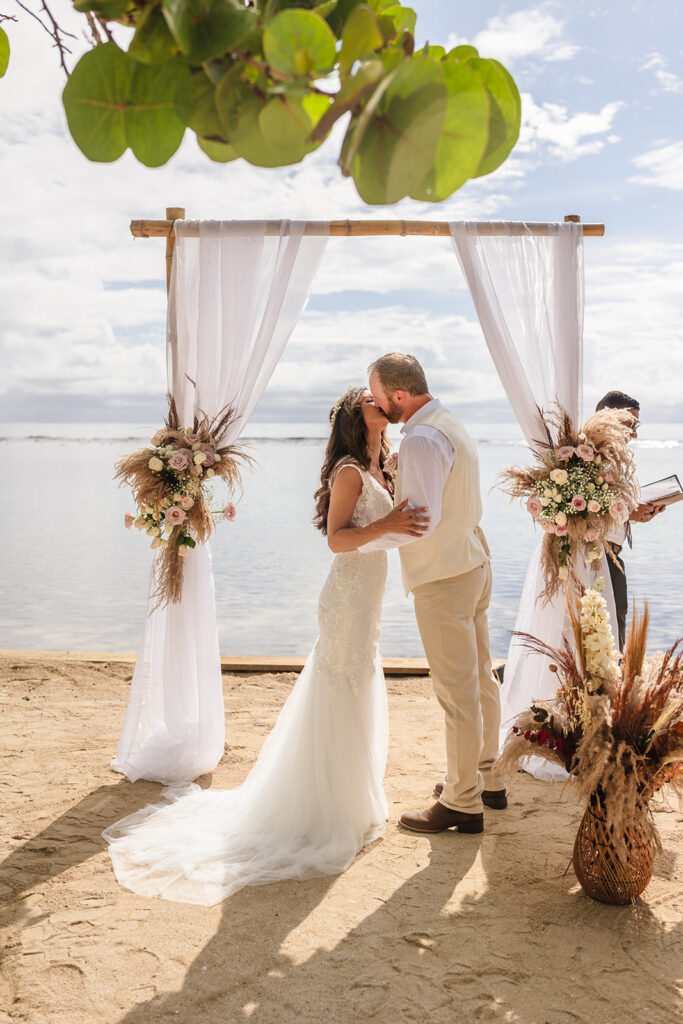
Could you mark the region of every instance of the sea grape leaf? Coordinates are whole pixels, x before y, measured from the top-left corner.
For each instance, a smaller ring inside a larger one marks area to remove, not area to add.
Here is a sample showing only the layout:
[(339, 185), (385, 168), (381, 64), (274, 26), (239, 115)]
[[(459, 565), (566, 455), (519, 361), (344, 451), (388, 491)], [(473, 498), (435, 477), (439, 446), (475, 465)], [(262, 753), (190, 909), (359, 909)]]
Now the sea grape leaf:
[(138, 21), (135, 33), (128, 49), (128, 53), (137, 60), (143, 63), (154, 64), (165, 63), (173, 58), (178, 52), (178, 46), (168, 27), (166, 20), (159, 6), (149, 6), (144, 11)]
[(406, 60), (397, 70), (382, 96), (358, 146), (351, 170), (359, 194), (368, 204), (387, 204), (396, 202), (419, 188), (433, 164), (447, 109), (448, 95), (442, 68), (427, 57), (419, 55)]
[(462, 63), (479, 57), (478, 51), (475, 47), (468, 45), (460, 45), (448, 51), (447, 60), (457, 61)]
[(187, 125), (199, 136), (222, 136), (223, 129), (216, 106), (216, 87), (203, 70), (192, 72), (192, 112)]
[(74, 0), (74, 6), (77, 11), (82, 12), (93, 11), (105, 19), (112, 20), (117, 20), (123, 16), (131, 5), (131, 0)]
[(329, 101), (324, 97), (313, 94), (302, 99), (286, 97), (276, 97), (268, 101), (262, 108), (252, 129), (230, 140), (237, 154), (256, 166), (284, 166), (300, 162), (306, 154), (316, 148), (317, 143), (311, 141), (311, 132), (326, 109)]
[(10, 46), (9, 39), (5, 31), (0, 26), (0, 77), (4, 76), (8, 67), (10, 56)]
[(258, 12), (253, 8), (244, 7), (238, 0), (163, 0), (162, 9), (170, 30), (183, 54), (187, 57), (190, 63), (198, 64), (220, 55), (239, 44), (255, 25), (258, 18)]
[(488, 143), (474, 177), (478, 177), (491, 173), (506, 159), (518, 139), (521, 120), (521, 100), (515, 83), (505, 68), (496, 60), (476, 58), (468, 61), (466, 66), (476, 71), (487, 90), (490, 103)]
[(448, 94), (446, 114), (433, 165), (419, 188), (411, 193), (411, 198), (432, 201), (437, 201), (448, 197), (476, 173), (488, 142), (488, 122), (489, 100), (487, 91), (478, 75), (466, 65), (445, 63), (441, 65)]
[(63, 98), (69, 129), (77, 145), (90, 160), (105, 162), (117, 160), (129, 145), (140, 162), (150, 166), (158, 166), (166, 162), (179, 146), (192, 111), (192, 86), (189, 69), (183, 61), (175, 60), (160, 66), (140, 64), (111, 42), (97, 47), (85, 54), (75, 67), (64, 89)]
[(268, 65), (278, 73), (291, 76), (304, 76), (319, 77), (328, 74), (333, 68), (336, 58), (336, 39), (325, 20), (313, 11), (299, 10), (286, 10), (279, 13), (269, 21), (263, 35), (264, 56)]
[(198, 135), (197, 141), (200, 148), (213, 162), (225, 163), (233, 161), (239, 157), (232, 146), (227, 143), (205, 138)]
[(361, 60), (383, 45), (384, 39), (374, 12), (368, 5), (362, 5), (355, 8), (349, 16), (343, 30), (341, 50), (339, 56), (339, 70), (342, 83), (348, 77), (355, 62)]

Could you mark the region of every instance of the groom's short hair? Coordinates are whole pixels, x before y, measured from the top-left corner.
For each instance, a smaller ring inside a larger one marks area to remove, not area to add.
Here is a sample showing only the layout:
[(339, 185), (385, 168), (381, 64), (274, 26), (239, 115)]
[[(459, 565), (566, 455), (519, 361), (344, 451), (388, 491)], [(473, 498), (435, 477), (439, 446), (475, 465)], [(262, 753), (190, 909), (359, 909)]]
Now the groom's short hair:
[(606, 409), (633, 409), (640, 410), (640, 405), (638, 401), (624, 392), (618, 391), (610, 391), (600, 399), (596, 406), (596, 412)]
[(385, 391), (390, 394), (398, 390), (405, 391), (412, 396), (427, 394), (429, 390), (425, 374), (423, 369), (418, 361), (413, 355), (401, 353), (389, 353), (374, 361), (369, 368), (369, 374), (375, 373)]

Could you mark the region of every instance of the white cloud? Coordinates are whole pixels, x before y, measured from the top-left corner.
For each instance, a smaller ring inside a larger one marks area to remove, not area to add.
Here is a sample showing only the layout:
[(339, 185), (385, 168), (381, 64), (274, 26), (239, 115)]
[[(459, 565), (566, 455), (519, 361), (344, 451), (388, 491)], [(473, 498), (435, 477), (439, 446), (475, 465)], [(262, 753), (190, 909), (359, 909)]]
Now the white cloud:
[(652, 150), (633, 159), (633, 164), (644, 173), (630, 177), (629, 181), (637, 184), (660, 187), (679, 191), (683, 189), (683, 141), (681, 141)]
[(661, 54), (653, 51), (647, 58), (639, 68), (640, 71), (652, 71), (660, 87), (660, 91), (667, 92), (678, 93), (683, 92), (683, 79), (668, 70), (668, 60)]
[(683, 403), (678, 383), (683, 377), (683, 295), (680, 284), (683, 274), (683, 245), (643, 241), (610, 245), (605, 238), (586, 248), (585, 372), (587, 405), (609, 389), (618, 388), (639, 397), (648, 419), (672, 417), (678, 420), (683, 416)]
[(522, 97), (523, 121), (517, 153), (533, 153), (546, 149), (550, 154), (563, 160), (572, 160), (578, 157), (598, 152), (604, 147), (605, 142), (616, 142), (619, 138), (610, 131), (617, 112), (625, 105), (620, 100), (606, 104), (596, 113), (582, 111), (571, 114), (565, 105), (550, 103), (536, 104), (532, 96), (525, 93)]
[(544, 3), (538, 6), (526, 8), (505, 16), (496, 16), (489, 19), (485, 27), (472, 40), (465, 40), (455, 35), (449, 37), (448, 46), (452, 47), (467, 42), (475, 46), (483, 57), (496, 59), (505, 64), (512, 64), (517, 61), (533, 58), (552, 63), (570, 60), (578, 53), (580, 48), (564, 39), (565, 22), (553, 14), (554, 4)]

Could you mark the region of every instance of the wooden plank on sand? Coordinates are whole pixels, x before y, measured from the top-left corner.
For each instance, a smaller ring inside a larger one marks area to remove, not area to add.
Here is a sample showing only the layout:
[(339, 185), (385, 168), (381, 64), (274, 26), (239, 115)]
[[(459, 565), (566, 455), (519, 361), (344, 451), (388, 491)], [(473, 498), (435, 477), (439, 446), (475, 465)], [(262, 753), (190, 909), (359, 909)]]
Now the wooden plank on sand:
[[(118, 652), (96, 652), (37, 650), (1, 650), (0, 655), (3, 659), (27, 662), (48, 661), (59, 661), (75, 663), (114, 664), (113, 663), (134, 665), (137, 657), (134, 653)], [(256, 674), (269, 673), (300, 672), (303, 668), (306, 658), (299, 656), (284, 656), (245, 655), (241, 656), (221, 657), (222, 673), (245, 673)], [(422, 676), (430, 674), (425, 658), (383, 658), (383, 668), (386, 675), (395, 676)], [(493, 665), (496, 670), (504, 664), (504, 660), (494, 660)]]

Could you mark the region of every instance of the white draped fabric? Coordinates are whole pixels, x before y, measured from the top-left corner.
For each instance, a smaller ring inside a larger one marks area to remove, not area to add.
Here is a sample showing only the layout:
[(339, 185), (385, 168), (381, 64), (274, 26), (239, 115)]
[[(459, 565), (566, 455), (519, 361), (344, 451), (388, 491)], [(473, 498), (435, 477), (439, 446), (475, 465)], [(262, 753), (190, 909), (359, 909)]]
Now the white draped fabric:
[[(190, 424), (196, 411), (212, 417), (229, 405), (236, 413), (226, 442), (236, 441), (258, 402), (305, 306), (328, 235), (304, 236), (304, 223), (283, 221), (278, 235), (266, 234), (266, 222), (209, 222), (177, 222), (167, 328), (168, 384), (183, 423)], [(220, 663), (210, 549), (207, 544), (197, 546), (184, 561), (183, 597), (180, 603), (154, 610), (151, 595), (126, 715), (112, 769), (124, 773), (131, 781), (142, 778), (168, 784), (187, 782), (214, 768), (223, 754), (225, 732)]]
[[(581, 417), (582, 387), (583, 273), (583, 239), (581, 225), (570, 222), (544, 226), (542, 234), (535, 234), (527, 224), (515, 222), (496, 224), (497, 235), (481, 234), (481, 225), (467, 221), (449, 224), (455, 250), (464, 273), (487, 344), (516, 417), (529, 446), (544, 436), (537, 406), (546, 409), (557, 400), (578, 424)], [(509, 649), (502, 692), (502, 736), (506, 734), (511, 720), (534, 700), (553, 697), (557, 680), (548, 670), (548, 658), (530, 653), (514, 638)], [(540, 539), (527, 570), (515, 630), (531, 634), (554, 646), (559, 646), (568, 624), (564, 595), (560, 593), (547, 605), (540, 597), (544, 588), (540, 562)], [(565, 773), (539, 758), (532, 758), (528, 768), (539, 778), (566, 777)], [(605, 595), (613, 624), (616, 618), (608, 568), (604, 556), (596, 568), (605, 581)], [(573, 568), (586, 583), (589, 576), (582, 558)]]

